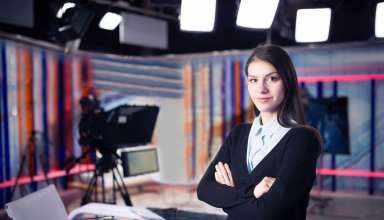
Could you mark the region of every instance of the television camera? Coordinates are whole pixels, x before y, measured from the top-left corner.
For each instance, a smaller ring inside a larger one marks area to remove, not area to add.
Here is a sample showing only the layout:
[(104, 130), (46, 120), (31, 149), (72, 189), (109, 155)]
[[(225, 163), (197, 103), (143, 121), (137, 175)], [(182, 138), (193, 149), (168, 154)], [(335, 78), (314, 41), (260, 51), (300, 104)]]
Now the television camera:
[[(105, 203), (104, 178), (103, 174), (112, 171), (113, 183), (113, 191), (115, 194), (115, 185), (120, 192), (122, 197), (127, 205), (132, 205), (121, 174), (117, 168), (119, 161), (123, 159), (123, 164), (130, 164), (124, 160), (129, 157), (122, 157), (117, 154), (117, 149), (122, 148), (139, 146), (147, 144), (151, 142), (153, 132), (160, 107), (154, 106), (124, 105), (119, 106), (107, 111), (102, 108), (99, 101), (96, 97), (92, 96), (83, 97), (80, 101), (82, 111), (79, 126), (79, 144), (82, 146), (83, 154), (80, 158), (73, 159), (71, 164), (67, 164), (66, 169), (68, 170), (73, 167), (74, 163), (79, 162), (90, 152), (99, 151), (102, 157), (96, 160), (94, 174), (90, 181), (81, 204), (89, 203), (97, 185), (97, 179), (101, 176), (102, 184), (102, 199)], [(129, 168), (123, 165), (123, 170)], [(124, 170), (124, 175), (130, 172)], [(117, 198), (113, 195), (114, 200)]]

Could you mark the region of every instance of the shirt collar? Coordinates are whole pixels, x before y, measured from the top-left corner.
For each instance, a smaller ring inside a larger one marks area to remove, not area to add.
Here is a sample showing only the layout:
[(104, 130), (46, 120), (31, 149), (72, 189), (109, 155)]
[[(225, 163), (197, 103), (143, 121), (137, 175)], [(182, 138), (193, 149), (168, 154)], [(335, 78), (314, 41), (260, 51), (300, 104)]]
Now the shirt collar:
[(262, 125), (260, 122), (261, 116), (260, 118), (260, 115), (256, 117), (254, 121), (256, 134), (257, 134), (261, 132), (267, 136), (267, 137), (271, 137), (276, 130), (281, 127), (282, 127), (279, 123), (277, 119), (278, 118), (273, 118), (272, 120), (267, 123)]

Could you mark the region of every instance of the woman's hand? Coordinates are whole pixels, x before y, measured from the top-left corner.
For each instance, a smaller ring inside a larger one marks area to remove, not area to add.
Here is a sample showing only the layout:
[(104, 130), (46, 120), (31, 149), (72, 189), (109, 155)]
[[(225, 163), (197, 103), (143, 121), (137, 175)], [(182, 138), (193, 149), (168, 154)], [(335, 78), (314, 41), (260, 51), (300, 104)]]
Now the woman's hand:
[(234, 187), (234, 183), (230, 169), (228, 164), (224, 164), (221, 162), (220, 162), (215, 165), (216, 172), (215, 170), (215, 178), (218, 183), (232, 187)]
[(261, 196), (269, 191), (276, 179), (271, 177), (264, 177), (263, 180), (256, 185), (253, 192), (254, 196), (257, 198), (261, 197)]

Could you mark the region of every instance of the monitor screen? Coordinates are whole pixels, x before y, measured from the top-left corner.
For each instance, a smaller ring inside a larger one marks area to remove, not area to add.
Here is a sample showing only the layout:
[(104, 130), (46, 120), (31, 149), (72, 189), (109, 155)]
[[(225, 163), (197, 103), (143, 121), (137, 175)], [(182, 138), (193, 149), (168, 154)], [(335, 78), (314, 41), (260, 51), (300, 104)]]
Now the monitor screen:
[(156, 148), (149, 148), (151, 149), (147, 149), (128, 151), (122, 151), (121, 154), (123, 166), (124, 175), (125, 177), (132, 176), (140, 175), (159, 171), (157, 152)]
[(318, 99), (310, 98), (306, 107), (305, 105), (305, 116), (306, 120), (309, 124), (317, 129), (320, 133), (323, 139), (324, 143), (324, 153), (341, 154), (350, 154), (349, 132), (348, 111), (348, 101), (347, 97), (339, 97), (337, 98), (324, 98)]
[(131, 147), (135, 146), (144, 145), (150, 143), (151, 141), (157, 118), (159, 110), (159, 106), (135, 106), (124, 105), (113, 109), (106, 112), (105, 119), (106, 122), (103, 130), (104, 132), (104, 143), (106, 147), (115, 148)]
[(33, 28), (34, 24), (34, 0), (4, 0), (0, 1), (0, 23), (4, 23), (7, 24), (20, 26), (29, 28)]

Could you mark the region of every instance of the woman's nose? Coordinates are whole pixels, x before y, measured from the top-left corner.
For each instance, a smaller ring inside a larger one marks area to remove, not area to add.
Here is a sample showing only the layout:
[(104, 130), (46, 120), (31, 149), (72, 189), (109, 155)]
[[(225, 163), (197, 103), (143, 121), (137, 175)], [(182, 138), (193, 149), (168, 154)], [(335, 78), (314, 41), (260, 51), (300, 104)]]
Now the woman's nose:
[(268, 90), (266, 83), (265, 84), (264, 80), (259, 80), (256, 86), (257, 86), (257, 91), (261, 93), (265, 93), (269, 91)]

